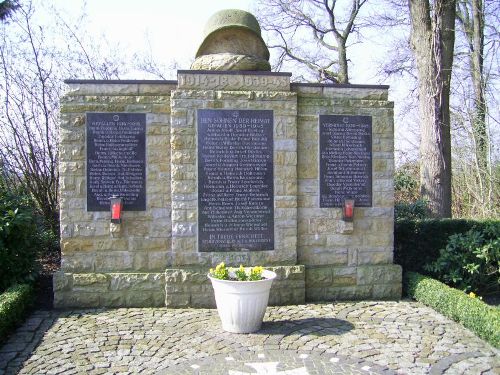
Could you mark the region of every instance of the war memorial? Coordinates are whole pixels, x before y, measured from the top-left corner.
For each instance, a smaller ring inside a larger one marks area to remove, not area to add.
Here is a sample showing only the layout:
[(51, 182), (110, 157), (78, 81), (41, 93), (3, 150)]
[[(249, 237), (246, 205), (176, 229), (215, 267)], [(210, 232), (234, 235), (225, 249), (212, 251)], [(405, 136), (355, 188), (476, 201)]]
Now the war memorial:
[[(393, 171), (393, 104), (388, 99), (388, 86), (292, 83), (290, 73), (270, 72), (269, 53), (261, 37), (258, 22), (247, 12), (231, 10), (218, 13), (211, 17), (191, 69), (177, 71), (177, 81), (115, 81), (71, 80), (61, 103), (60, 160), (62, 269), (54, 276), (55, 310), (38, 307), (0, 347), (0, 374), (152, 374), (227, 375), (432, 374), (499, 374), (499, 350), (457, 322), (418, 301), (401, 300), (401, 267), (393, 264)], [(232, 331), (224, 326), (219, 304), (221, 299), (209, 269), (222, 262), (230, 266), (264, 266), (274, 279), (244, 281), (218, 280), (222, 283), (252, 285), (248, 294), (256, 295), (255, 284), (273, 283), (263, 323), (256, 331)]]
[(222, 261), (231, 266), (261, 265), (278, 273), (269, 300), (271, 305), (303, 304), (307, 301), (398, 299), (401, 295), (401, 267), (393, 263), (394, 194), (393, 190), (394, 152), (393, 103), (388, 100), (388, 86), (301, 83), (291, 81), (291, 73), (271, 72), (268, 51), (255, 18), (247, 12), (231, 10), (217, 13), (207, 23), (204, 37), (190, 70), (178, 70), (176, 81), (119, 81), (67, 80), (68, 89), (61, 103), (60, 157), (60, 187), (62, 268), (54, 277), (55, 307), (214, 307), (215, 301), (207, 274), (209, 268)]

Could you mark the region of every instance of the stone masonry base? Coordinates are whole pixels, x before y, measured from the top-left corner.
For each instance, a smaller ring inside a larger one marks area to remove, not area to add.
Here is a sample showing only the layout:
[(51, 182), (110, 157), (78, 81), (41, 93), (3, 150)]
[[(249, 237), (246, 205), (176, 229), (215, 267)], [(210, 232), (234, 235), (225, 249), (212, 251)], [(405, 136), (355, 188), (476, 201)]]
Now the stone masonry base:
[[(215, 299), (210, 280), (207, 277), (208, 269), (200, 268), (185, 268), (183, 269), (167, 269), (165, 273), (166, 286), (165, 287), (166, 295), (165, 306), (170, 307), (204, 307), (215, 308)], [(269, 299), (269, 305), (290, 305), (303, 304), (305, 301), (305, 269), (303, 265), (297, 265), (293, 266), (285, 266), (267, 267), (265, 268), (276, 272), (277, 276), (272, 286)]]
[(355, 300), (365, 300), (369, 299), (380, 300), (396, 300), (401, 298), (402, 290), (402, 269), (400, 265), (392, 264), (384, 264), (380, 265), (366, 265), (354, 267), (338, 266), (326, 266), (310, 267), (306, 268), (306, 301)]
[[(84, 307), (158, 307), (165, 306), (174, 308), (187, 307), (215, 307), (215, 300), (210, 282), (206, 276), (209, 269), (201, 268), (166, 269), (165, 273), (65, 273), (60, 271), (55, 274), (53, 281), (55, 298), (53, 305), (57, 308)], [(302, 304), (306, 301), (357, 300), (364, 299), (401, 299), (402, 271), (400, 266), (391, 264), (350, 267), (326, 266), (305, 268), (304, 265), (268, 267), (278, 274), (271, 290), (269, 305), (293, 305)]]
[(87, 307), (160, 307), (165, 306), (165, 278), (164, 273), (66, 273), (59, 271), (53, 275), (54, 303), (54, 308)]

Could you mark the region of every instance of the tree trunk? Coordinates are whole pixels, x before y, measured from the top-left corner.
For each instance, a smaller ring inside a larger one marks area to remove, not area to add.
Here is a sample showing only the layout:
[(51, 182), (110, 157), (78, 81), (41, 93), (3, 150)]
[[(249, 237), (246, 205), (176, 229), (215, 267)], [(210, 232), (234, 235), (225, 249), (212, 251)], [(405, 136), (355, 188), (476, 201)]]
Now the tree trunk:
[(420, 173), (422, 198), (428, 201), (432, 215), (436, 217), (451, 217), (451, 143), (449, 102), (451, 74), (455, 36), (454, 28), (456, 0), (435, 0), (432, 10), (428, 0), (409, 0), (409, 4), (412, 27), (411, 40), (418, 70), (419, 90), (420, 125), (421, 136), (420, 151)]
[(338, 83), (343, 84), (348, 84), (349, 82), (348, 68), (348, 64), (346, 44), (346, 40), (342, 40), (341, 38), (337, 38), (338, 46), (338, 61), (339, 65), (338, 74), (337, 79), (338, 77)]
[(476, 156), (483, 189), (485, 188), (488, 170), (488, 161), (489, 145), (488, 136), (486, 128), (486, 114), (485, 85), (483, 71), (484, 32), (484, 13), (482, 0), (472, 0), (472, 14), (473, 18), (472, 33), (470, 43), (471, 49), (470, 62), (475, 99), (475, 107), (473, 123), (472, 127), (476, 146)]

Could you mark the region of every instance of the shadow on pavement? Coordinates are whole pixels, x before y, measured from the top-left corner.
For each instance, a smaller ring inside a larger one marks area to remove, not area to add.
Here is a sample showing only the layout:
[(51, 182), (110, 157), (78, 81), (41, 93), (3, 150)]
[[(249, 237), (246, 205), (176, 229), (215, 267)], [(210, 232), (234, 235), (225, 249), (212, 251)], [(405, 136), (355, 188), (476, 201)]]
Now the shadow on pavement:
[(46, 333), (53, 325), (59, 316), (59, 312), (52, 310), (38, 310), (33, 312), (17, 330), (13, 332), (0, 348), (0, 374), (17, 374), (23, 364), (32, 354), (42, 341)]
[(279, 333), (287, 335), (291, 334), (295, 332), (303, 334), (308, 334), (316, 336), (341, 335), (355, 328), (353, 324), (345, 320), (333, 318), (307, 318), (305, 319), (297, 319), (269, 321), (264, 321), (261, 329), (255, 334), (274, 334)]

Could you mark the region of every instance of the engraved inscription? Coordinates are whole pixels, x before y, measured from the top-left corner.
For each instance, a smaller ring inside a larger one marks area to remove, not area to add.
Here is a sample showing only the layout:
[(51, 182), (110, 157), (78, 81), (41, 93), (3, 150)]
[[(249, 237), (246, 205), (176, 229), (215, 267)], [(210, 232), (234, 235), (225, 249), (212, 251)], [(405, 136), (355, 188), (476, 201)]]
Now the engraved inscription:
[(146, 115), (137, 113), (87, 113), (87, 140), (87, 211), (105, 211), (110, 209), (110, 197), (114, 194), (123, 198), (124, 210), (132, 210), (137, 211), (146, 209), (145, 178), (145, 139)]
[(201, 74), (179, 74), (179, 87), (188, 89), (192, 88), (211, 89), (215, 89), (230, 88), (235, 89), (244, 88), (248, 89), (259, 90), (268, 88), (289, 90), (289, 77), (281, 76), (238, 75)]
[(249, 264), (250, 260), (249, 252), (236, 252), (238, 253), (226, 252), (225, 253), (213, 252), (210, 257), (212, 264), (218, 264), (224, 261), (226, 265), (231, 265), (238, 266), (242, 264)]
[(319, 115), (320, 141), (320, 207), (342, 207), (345, 198), (355, 199), (355, 206), (362, 207), (372, 207), (372, 118), (369, 116)]
[(220, 251), (269, 250), (274, 248), (274, 207), (273, 184), (273, 112), (269, 110), (198, 110), (198, 165), (199, 251)]

